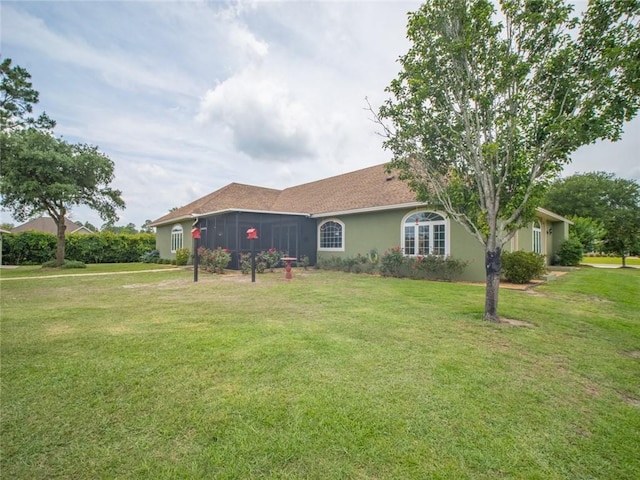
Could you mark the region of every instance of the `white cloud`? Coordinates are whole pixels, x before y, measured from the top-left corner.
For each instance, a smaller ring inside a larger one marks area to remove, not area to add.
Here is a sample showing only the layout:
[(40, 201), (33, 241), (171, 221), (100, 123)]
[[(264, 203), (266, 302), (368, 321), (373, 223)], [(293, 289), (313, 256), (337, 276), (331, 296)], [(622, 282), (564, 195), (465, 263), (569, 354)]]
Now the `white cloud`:
[(215, 125), (222, 125), (230, 131), (236, 148), (250, 157), (263, 160), (289, 161), (313, 156), (312, 139), (313, 120), (311, 116), (304, 106), (294, 98), (286, 83), (281, 79), (271, 78), (262, 70), (250, 68), (226, 80), (207, 92), (202, 100), (197, 119), (200, 123), (210, 122)]
[[(420, 7), (417, 1), (342, 1), (284, 2), (273, 1), (99, 2), (16, 2), (8, 0), (2, 2), (2, 55), (27, 68), (41, 99), (39, 106), (59, 122), (55, 132), (71, 141), (95, 144), (116, 163), (115, 188), (121, 189), (128, 208), (121, 214), (121, 223), (142, 224), (233, 181), (277, 188), (282, 188), (388, 161), (389, 157), (366, 110), (365, 96), (377, 108), (385, 99), (384, 89), (400, 70), (395, 60), (407, 50), (406, 12)], [(640, 122), (630, 122), (622, 141), (612, 145), (598, 144), (580, 149), (566, 171), (605, 170), (640, 179), (637, 157)], [(76, 219), (102, 225), (96, 214), (80, 207), (76, 212)]]

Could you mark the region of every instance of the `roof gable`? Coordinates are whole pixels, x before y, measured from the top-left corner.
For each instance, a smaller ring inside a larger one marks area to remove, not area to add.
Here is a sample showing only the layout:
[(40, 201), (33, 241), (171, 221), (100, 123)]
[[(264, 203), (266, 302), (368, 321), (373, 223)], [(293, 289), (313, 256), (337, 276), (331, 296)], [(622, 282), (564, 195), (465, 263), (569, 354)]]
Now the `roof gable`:
[[(54, 219), (50, 217), (40, 216), (12, 229), (10, 233), (17, 233), (27, 231), (37, 231), (54, 234), (57, 234), (57, 225)], [(90, 232), (86, 227), (77, 224), (65, 217), (66, 233), (73, 233), (83, 229)]]
[(261, 210), (268, 211), (281, 191), (273, 189), (236, 183), (232, 183), (228, 185), (175, 210), (151, 223), (152, 226), (166, 223), (192, 217), (231, 209), (246, 210)]

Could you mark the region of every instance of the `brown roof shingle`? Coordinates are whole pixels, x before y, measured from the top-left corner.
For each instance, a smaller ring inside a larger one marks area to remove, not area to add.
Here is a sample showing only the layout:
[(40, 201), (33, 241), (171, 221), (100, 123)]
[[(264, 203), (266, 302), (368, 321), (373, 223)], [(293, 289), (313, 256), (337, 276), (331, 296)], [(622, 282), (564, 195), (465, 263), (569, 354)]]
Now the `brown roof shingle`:
[[(57, 225), (54, 219), (50, 217), (41, 216), (11, 229), (11, 233), (17, 233), (27, 231), (37, 231), (55, 234), (57, 234)], [(84, 226), (75, 223), (67, 218), (65, 217), (66, 233), (72, 233), (78, 230), (84, 229), (88, 231)]]
[(406, 184), (398, 179), (397, 174), (386, 174), (385, 165), (378, 165), (360, 170), (280, 190), (266, 188), (234, 183), (230, 184), (168, 214), (154, 221), (151, 225), (160, 225), (183, 218), (226, 210), (253, 210), (269, 212), (283, 212), (315, 215), (405, 204), (416, 202), (415, 195)]
[(272, 207), (274, 211), (295, 211), (317, 215), (332, 212), (337, 212), (397, 205), (416, 201), (415, 196), (404, 182), (400, 181), (395, 174), (387, 174), (384, 165), (378, 165), (360, 170), (301, 185), (285, 189), (280, 195)]

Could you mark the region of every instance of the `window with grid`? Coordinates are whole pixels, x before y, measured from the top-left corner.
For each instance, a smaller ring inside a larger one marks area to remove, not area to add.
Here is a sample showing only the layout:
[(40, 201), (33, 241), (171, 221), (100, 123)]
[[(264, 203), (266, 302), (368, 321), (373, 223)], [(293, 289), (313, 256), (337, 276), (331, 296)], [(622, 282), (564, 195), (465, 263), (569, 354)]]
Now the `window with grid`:
[(533, 252), (540, 254), (542, 253), (542, 234), (541, 225), (537, 220), (533, 224), (532, 233), (533, 237), (532, 240)]
[(319, 238), (319, 249), (326, 250), (344, 250), (344, 244), (343, 237), (344, 225), (340, 222), (331, 220), (325, 222), (320, 225)]
[(181, 225), (174, 225), (171, 231), (171, 252), (174, 253), (179, 249), (183, 247), (183, 229)]
[(447, 225), (444, 217), (434, 212), (418, 212), (407, 217), (404, 222), (403, 229), (403, 234), (404, 254), (412, 256), (415, 255), (447, 255)]

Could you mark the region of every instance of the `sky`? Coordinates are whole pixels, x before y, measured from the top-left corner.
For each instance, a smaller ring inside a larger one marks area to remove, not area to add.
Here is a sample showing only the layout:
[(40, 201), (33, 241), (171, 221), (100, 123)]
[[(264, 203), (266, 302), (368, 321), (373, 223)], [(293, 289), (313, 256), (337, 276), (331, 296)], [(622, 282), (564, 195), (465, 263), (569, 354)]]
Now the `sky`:
[[(387, 162), (392, 158), (382, 147), (382, 140), (366, 101), (379, 108), (387, 96), (384, 90), (399, 72), (398, 58), (410, 48), (406, 36), (407, 12), (419, 9), (420, 1), (185, 1), (1, 1), (0, 6), (0, 55), (29, 70), (34, 88), (41, 94), (37, 112), (44, 111), (57, 122), (55, 133), (70, 142), (94, 144), (115, 163), (115, 177), (111, 187), (121, 190), (127, 208), (119, 212), (118, 225), (140, 225), (233, 182), (281, 189)], [(626, 125), (624, 137), (618, 143), (602, 142), (578, 149), (564, 174), (602, 170), (623, 178), (640, 180), (640, 117)], [(78, 223), (90, 222), (98, 228), (105, 223), (96, 212), (78, 206), (69, 216)], [(7, 211), (1, 213), (2, 222), (18, 224)]]

